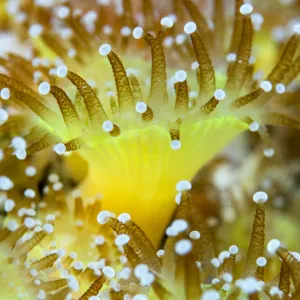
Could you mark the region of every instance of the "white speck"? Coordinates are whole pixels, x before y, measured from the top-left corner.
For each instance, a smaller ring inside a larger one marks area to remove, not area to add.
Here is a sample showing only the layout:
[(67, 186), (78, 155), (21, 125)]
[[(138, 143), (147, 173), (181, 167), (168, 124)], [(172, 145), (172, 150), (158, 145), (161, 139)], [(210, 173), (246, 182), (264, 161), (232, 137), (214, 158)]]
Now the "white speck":
[(225, 99), (226, 95), (225, 91), (221, 89), (217, 89), (214, 93), (214, 95), (215, 99), (220, 101)]
[(100, 235), (98, 236), (96, 236), (94, 240), (95, 244), (99, 246), (99, 245), (103, 245), (105, 243), (105, 239), (104, 236)]
[(222, 264), (226, 258), (227, 260), (230, 256), (230, 252), (225, 250), (226, 251), (221, 251), (218, 257), (218, 259), (219, 259)]
[(35, 285), (39, 286), (41, 283), (42, 282), (38, 279), (35, 279), (34, 282)]
[(256, 58), (254, 56), (250, 56), (248, 63), (251, 65), (252, 65), (256, 62)]
[(202, 300), (219, 300), (220, 298), (220, 297), (219, 293), (215, 290), (207, 290), (202, 294), (201, 299)]
[(131, 273), (131, 269), (127, 267), (126, 267), (122, 269), (119, 274), (119, 277), (123, 279), (128, 280), (130, 277)]
[(138, 294), (136, 295), (131, 299), (134, 300), (148, 300), (148, 297), (146, 295), (142, 294)]
[(57, 6), (59, 7), (55, 7), (55, 15), (59, 18), (63, 19), (67, 18), (70, 14), (70, 8), (66, 6)]
[(135, 107), (136, 111), (137, 112), (141, 114), (145, 113), (147, 110), (147, 104), (144, 102), (137, 102)]
[(10, 92), (9, 88), (2, 88), (0, 94), (2, 99), (4, 100), (8, 100), (10, 97)]
[(75, 261), (77, 262), (74, 262), (73, 267), (75, 270), (79, 270), (78, 271), (83, 269), (84, 268), (84, 264), (80, 261)]
[[(66, 255), (66, 251), (63, 249), (59, 249), (58, 248), (57, 253), (59, 256), (60, 257), (64, 257)], [(48, 230), (43, 229), (46, 231)], [(68, 272), (67, 269), (66, 271)]]
[(140, 264), (136, 266), (134, 270), (134, 274), (137, 278), (141, 278), (141, 277), (149, 272), (149, 268), (147, 264)]
[(214, 285), (216, 285), (220, 283), (220, 279), (216, 278), (213, 278), (211, 283)]
[(16, 155), (17, 159), (21, 160), (25, 160), (27, 156), (27, 153), (25, 149), (20, 149), (16, 151), (15, 152), (14, 154)]
[(253, 6), (251, 4), (247, 3), (244, 3), (246, 4), (241, 5), (240, 9), (240, 13), (244, 15), (246, 15), (251, 14), (253, 10)]
[(112, 131), (114, 126), (112, 122), (108, 120), (107, 120), (105, 121), (104, 121), (102, 125), (102, 129), (106, 132), (108, 132), (108, 133)]
[(165, 251), (161, 249), (162, 250), (158, 250), (157, 252), (157, 256), (160, 257), (164, 256), (165, 252)]
[(46, 220), (47, 222), (51, 222), (55, 221), (56, 218), (54, 214), (50, 214), (46, 215)]
[(187, 77), (187, 74), (184, 70), (180, 70), (175, 73), (175, 78), (177, 82), (183, 82), (185, 81)]
[(236, 53), (229, 53), (226, 57), (227, 62), (235, 62), (237, 57)]
[(272, 89), (272, 85), (270, 81), (262, 81), (260, 85), (260, 88), (264, 90), (266, 92), (270, 92)]
[(58, 181), (59, 182), (55, 182), (52, 187), (54, 191), (57, 191), (55, 192), (62, 190), (63, 186), (62, 182)]
[(258, 70), (258, 71), (254, 73), (253, 78), (253, 80), (258, 81), (259, 81), (263, 78), (264, 74), (262, 70)]
[(197, 28), (196, 24), (193, 22), (189, 22), (185, 24), (184, 28), (184, 32), (187, 34), (191, 34), (195, 32)]
[(191, 69), (193, 70), (197, 70), (199, 68), (199, 64), (198, 61), (194, 61), (191, 65)]
[[(26, 212), (28, 216), (35, 216), (36, 214), (36, 212), (34, 208), (28, 208)], [(39, 225), (41, 224), (41, 221), (40, 220), (36, 220)]]
[(298, 34), (300, 34), (300, 23), (296, 24), (293, 26), (293, 31)]
[(255, 132), (258, 131), (258, 130), (260, 126), (259, 127), (259, 123), (256, 122), (252, 122), (249, 126), (249, 128), (251, 132)]
[(115, 271), (112, 267), (108, 266), (105, 266), (102, 270), (103, 274), (110, 279), (114, 277), (115, 275)]
[(98, 214), (97, 218), (97, 222), (100, 224), (104, 224), (108, 221), (111, 216), (111, 213), (108, 211), (102, 211)]
[(192, 186), (190, 181), (186, 180), (181, 180), (183, 181), (179, 181), (176, 186), (176, 190), (179, 192), (190, 190), (191, 190)]
[(176, 44), (181, 45), (184, 43), (186, 39), (186, 35), (184, 34), (178, 34), (175, 39)]
[(68, 56), (69, 58), (73, 58), (76, 57), (77, 53), (76, 49), (72, 48), (71, 48), (69, 49), (68, 50)]
[(198, 92), (193, 90), (189, 92), (189, 97), (192, 99), (196, 99), (198, 96)]
[(5, 123), (8, 119), (9, 116), (6, 110), (4, 109), (0, 109), (0, 124)]
[(140, 279), (140, 284), (143, 286), (149, 286), (154, 282), (155, 278), (154, 274), (149, 272), (148, 273), (143, 275)]
[(171, 36), (167, 36), (164, 40), (164, 46), (167, 47), (171, 47), (172, 46), (174, 42), (174, 38)]
[(126, 224), (129, 220), (130, 222), (131, 218), (130, 214), (126, 213), (123, 213), (119, 215), (117, 219), (124, 224)]
[(50, 234), (53, 233), (54, 229), (53, 225), (49, 223), (45, 224), (44, 223), (43, 230)]
[(68, 73), (68, 69), (67, 66), (63, 65), (61, 67), (60, 65), (57, 69), (57, 76), (61, 78), (62, 78), (66, 77)]
[(253, 201), (256, 203), (264, 203), (268, 200), (268, 196), (265, 192), (261, 191), (257, 192), (253, 195)]
[(16, 231), (19, 227), (18, 223), (14, 220), (9, 220), (7, 224), (7, 226), (8, 230), (12, 232)]
[(4, 202), (4, 210), (7, 212), (9, 212), (13, 210), (15, 206), (15, 204), (14, 200), (10, 199), (6, 199)]
[(63, 143), (59, 143), (53, 146), (54, 153), (55, 152), (59, 155), (63, 155), (66, 151), (66, 147)]
[(77, 257), (77, 253), (75, 252), (70, 252), (69, 257), (73, 258), (71, 259), (76, 259)]
[(271, 252), (269, 253), (274, 254), (280, 246), (281, 244), (279, 240), (277, 239), (273, 239), (268, 243), (267, 248), (268, 252)]
[(39, 84), (38, 90), (41, 95), (47, 95), (50, 91), (50, 84), (47, 82), (43, 82)]
[(262, 286), (263, 287), (260, 282), (255, 279), (257, 278), (252, 277), (248, 277), (246, 278), (237, 280), (235, 283), (235, 285), (241, 289), (246, 294), (253, 294), (261, 290)]
[(104, 44), (100, 46), (99, 51), (99, 52), (101, 56), (106, 56), (110, 54), (108, 53), (110, 53), (112, 49), (110, 45), (108, 44)]
[(165, 17), (161, 19), (160, 24), (165, 27), (170, 28), (174, 25), (174, 22), (172, 18), (168, 17)]
[(29, 29), (29, 36), (33, 38), (37, 37), (42, 34), (42, 33), (44, 29), (44, 27), (40, 24), (32, 24)]
[(211, 264), (216, 268), (219, 268), (221, 264), (218, 258), (214, 258), (211, 260)]
[(202, 265), (200, 261), (195, 261), (196, 266), (199, 270), (200, 269)]
[(176, 205), (180, 205), (182, 194), (181, 192), (179, 193), (175, 196), (175, 202), (178, 204)]
[(69, 275), (69, 280), (68, 284), (69, 288), (73, 291), (78, 291), (79, 289), (79, 284), (75, 277), (71, 275), (70, 277)]
[(30, 273), (33, 277), (35, 277), (39, 274), (38, 273), (36, 269), (32, 269), (31, 268)]
[(123, 246), (127, 244), (130, 240), (130, 237), (126, 234), (121, 234), (117, 236), (115, 240), (115, 244), (118, 246)]
[(291, 251), (290, 252), (299, 263), (300, 261), (300, 253)]
[(188, 229), (188, 225), (187, 221), (186, 221), (182, 219), (177, 219), (172, 222), (171, 226), (177, 233), (176, 235), (181, 232), (183, 232)]
[(277, 83), (279, 84), (276, 84), (275, 88), (277, 93), (280, 94), (284, 94), (286, 90), (286, 88), (284, 84), (281, 83)]
[(24, 225), (28, 228), (33, 228), (36, 224), (36, 223), (35, 219), (34, 219), (30, 217), (26, 217), (24, 221)]
[(177, 83), (176, 77), (174, 76), (173, 75), (170, 79), (170, 82), (174, 84)]
[(133, 33), (133, 37), (136, 39), (141, 39), (143, 35), (144, 31), (142, 27), (136, 27), (135, 29), (134, 27)]
[(263, 16), (259, 13), (253, 13), (251, 16), (252, 23), (255, 31), (259, 31), (264, 21), (264, 20)]
[(46, 294), (44, 290), (39, 290), (37, 297), (38, 300), (42, 300), (46, 299)]
[(61, 38), (61, 39), (66, 40), (70, 39), (73, 35), (74, 33), (72, 29), (70, 28), (62, 28), (59, 30), (59, 34)]
[(229, 247), (229, 252), (234, 255), (238, 253), (239, 250), (237, 246), (235, 245), (233, 245)]
[(201, 236), (200, 232), (195, 230), (193, 232), (192, 230), (189, 234), (189, 237), (194, 240), (196, 240), (200, 238)]
[(183, 239), (183, 240), (178, 241), (175, 245), (175, 252), (179, 255), (185, 255), (189, 253), (192, 249), (192, 244), (190, 240)]
[(267, 261), (265, 257), (260, 257), (258, 258), (257, 258), (256, 262), (257, 266), (262, 267), (264, 267), (267, 263)]
[(20, 149), (25, 149), (27, 145), (27, 144), (24, 138), (19, 136), (12, 138), (11, 146), (15, 149), (17, 150)]
[(175, 140), (171, 141), (171, 148), (174, 150), (179, 150), (181, 147), (181, 142), (178, 140)]
[(271, 297), (272, 295), (272, 297), (276, 295), (279, 295), (280, 289), (276, 286), (274, 286), (270, 288), (269, 293)]
[(232, 274), (227, 272), (225, 272), (222, 276), (222, 278), (225, 282), (230, 283), (232, 282), (233, 278)]
[(29, 166), (25, 169), (25, 173), (28, 177), (32, 177), (36, 175), (37, 171), (35, 167), (33, 166)]
[(29, 188), (24, 191), (24, 196), (28, 198), (35, 198), (36, 194), (36, 192), (32, 189)]
[(104, 34), (109, 36), (110, 34), (111, 36), (113, 29), (112, 31), (112, 27), (108, 25), (104, 25), (103, 28), (104, 29), (102, 29)]
[(125, 27), (122, 27), (120, 32), (122, 36), (128, 37), (131, 33), (131, 28), (127, 26), (123, 26)]
[(50, 175), (49, 173), (48, 180), (50, 183), (54, 183), (58, 181), (59, 181), (59, 175), (55, 173), (51, 173)]
[(275, 153), (275, 149), (273, 148), (267, 148), (262, 152), (264, 152), (264, 156), (269, 157), (273, 157)]

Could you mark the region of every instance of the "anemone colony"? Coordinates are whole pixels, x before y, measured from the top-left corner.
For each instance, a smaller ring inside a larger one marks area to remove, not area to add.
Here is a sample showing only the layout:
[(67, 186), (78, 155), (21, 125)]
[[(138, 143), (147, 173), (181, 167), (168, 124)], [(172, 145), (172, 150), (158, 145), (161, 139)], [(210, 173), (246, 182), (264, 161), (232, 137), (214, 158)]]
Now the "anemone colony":
[[(115, 7), (110, 1), (99, 0), (87, 12), (74, 1), (19, 0), (7, 2), (7, 27), (24, 42), (23, 55), (8, 53), (0, 57), (1, 119), (1, 166), (0, 186), (4, 216), (0, 220), (1, 299), (223, 299), (300, 299), (300, 254), (289, 251), (276, 239), (269, 241), (265, 258), (265, 206), (268, 196), (265, 192), (256, 192), (253, 197), (256, 209), (248, 250), (231, 245), (217, 256), (218, 243), (212, 237), (205, 218), (190, 196), (191, 180), (201, 167), (241, 132), (249, 129), (258, 133), (264, 142), (266, 155), (271, 157), (273, 150), (266, 125), (285, 125), (299, 129), (300, 122), (289, 115), (285, 104), (272, 106), (272, 98), (293, 97), (293, 88), (289, 87), (299, 73), (300, 65), (299, 46), (300, 24), (294, 25), (294, 30), (275, 66), (266, 78), (260, 82), (253, 76), (255, 60), (251, 53), (254, 32), (261, 20), (253, 15), (253, 5), (236, 0), (232, 34), (225, 32), (227, 18), (225, 1), (214, 0), (214, 21), (207, 20), (192, 0), (174, 1), (167, 16), (158, 11), (150, 0), (143, 0), (140, 13), (134, 11), (130, 0), (124, 0)], [(41, 165), (59, 159), (63, 166), (57, 173), (48, 174)], [(64, 175), (79, 187), (72, 191), (72, 184), (63, 184), (60, 180)], [(164, 232), (168, 238), (161, 242)], [(193, 72), (185, 72), (192, 65)]]

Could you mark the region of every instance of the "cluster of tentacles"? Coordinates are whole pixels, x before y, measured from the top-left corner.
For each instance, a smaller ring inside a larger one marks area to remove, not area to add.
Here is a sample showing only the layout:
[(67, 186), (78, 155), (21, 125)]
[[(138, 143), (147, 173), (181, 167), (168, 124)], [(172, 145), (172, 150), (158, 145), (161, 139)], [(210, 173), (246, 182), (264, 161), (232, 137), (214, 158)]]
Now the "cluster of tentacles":
[[(213, 240), (207, 223), (201, 212), (193, 202), (187, 190), (181, 192), (177, 198), (178, 205), (174, 219), (166, 231), (167, 238), (162, 249), (157, 251), (140, 227), (131, 220), (129, 214), (124, 213), (116, 217), (107, 211), (101, 211), (101, 200), (97, 200), (92, 204), (86, 206), (78, 193), (73, 193), (74, 210), (67, 206), (66, 197), (56, 174), (51, 174), (47, 191), (38, 204), (27, 191), (25, 198), (12, 204), (10, 200), (5, 200), (6, 217), (5, 226), (0, 230), (1, 281), (5, 283), (4, 295), (17, 295), (19, 299), (85, 299), (153, 299), (218, 299), (259, 299), (263, 296), (272, 299), (295, 299), (299, 298), (300, 271), (299, 252), (290, 252), (276, 239), (270, 240), (265, 254), (265, 206), (268, 196), (263, 192), (258, 192), (252, 197), (257, 206), (248, 249), (239, 249), (238, 245), (230, 245), (217, 255), (216, 250), (220, 247)], [(36, 178), (28, 171), (33, 188)], [(280, 259), (274, 257), (275, 252)]]
[[(253, 35), (252, 5), (236, 0), (234, 27), (229, 49), (225, 51), (224, 23), (225, 15), (221, 0), (215, 0), (214, 27), (206, 20), (191, 0), (174, 1), (174, 10), (172, 14), (157, 20), (150, 0), (143, 0), (142, 22), (134, 14), (129, 0), (123, 0), (123, 11), (114, 11), (107, 1), (101, 1), (93, 10), (86, 13), (66, 1), (63, 5), (44, 6), (33, 1), (21, 1), (19, 8), (11, 8), (10, 13), (19, 34), (25, 40), (30, 36), (32, 44), (29, 55), (23, 57), (10, 53), (0, 59), (0, 63), (4, 69), (0, 76), (1, 99), (0, 120), (1, 145), (4, 149), (0, 154), (4, 162), (16, 155), (12, 169), (26, 166), (26, 176), (20, 173), (0, 174), (0, 186), (3, 196), (0, 200), (4, 213), (0, 227), (0, 280), (5, 283), (4, 296), (25, 299), (128, 299), (140, 300), (149, 298), (168, 299), (259, 299), (265, 297), (272, 299), (295, 299), (299, 298), (300, 270), (299, 253), (289, 252), (276, 238), (268, 243), (268, 257), (264, 258), (265, 248), (265, 203), (268, 195), (260, 191), (253, 196), (257, 206), (249, 247), (246, 251), (233, 244), (217, 255), (218, 242), (213, 241), (205, 219), (189, 195), (190, 181), (180, 181), (177, 187), (175, 218), (165, 232), (167, 238), (158, 252), (148, 235), (133, 221), (127, 211), (117, 217), (101, 207), (106, 198), (88, 204), (74, 191), (70, 204), (68, 192), (55, 173), (43, 179), (28, 162), (39, 163), (39, 152), (51, 146), (58, 155), (68, 155), (72, 151), (78, 151), (88, 162), (90, 169), (104, 170), (97, 184), (119, 193), (120, 199), (113, 198), (123, 211), (122, 201), (146, 199), (151, 204), (162, 195), (174, 204), (174, 184), (183, 179), (191, 179), (198, 169), (238, 133), (249, 128), (258, 132), (266, 143), (268, 153), (272, 153), (266, 125), (283, 125), (300, 128), (299, 120), (282, 111), (284, 104), (273, 107), (270, 100), (294, 98), (293, 88), (289, 86), (299, 73), (300, 67), (299, 45), (300, 29), (297, 25), (276, 65), (261, 83), (253, 76), (254, 60), (251, 54)], [(163, 203), (147, 222), (162, 231), (169, 220)], [(101, 88), (95, 74), (100, 73), (107, 79), (106, 64), (110, 65), (115, 83), (115, 90), (110, 83)], [(221, 87), (217, 79), (217, 71), (224, 56), (227, 60), (227, 79)], [(128, 58), (137, 58), (142, 70), (125, 68), (117, 53), (121, 53), (126, 63)], [(148, 64), (142, 59), (149, 54), (143, 44), (148, 44), (151, 51), (151, 76), (146, 75)], [(193, 78), (188, 71), (167, 69), (167, 63), (187, 70), (192, 63)], [(146, 219), (141, 209), (135, 209), (142, 219)], [(143, 208), (145, 202), (136, 201)], [(161, 234), (156, 233), (156, 244)], [(146, 169), (139, 168), (144, 162)], [(165, 216), (164, 224), (159, 221)], [(274, 252), (280, 259), (273, 257)]]
[[(24, 133), (28, 145), (27, 156), (56, 143), (63, 143), (59, 152), (72, 151), (87, 147), (96, 147), (109, 134), (113, 137), (119, 136), (124, 131), (138, 127), (145, 128), (154, 120), (156, 124), (169, 131), (174, 149), (180, 149), (180, 128), (185, 123), (196, 123), (228, 116), (232, 116), (253, 125), (263, 137), (268, 138), (264, 124), (284, 125), (299, 128), (299, 122), (277, 111), (266, 110), (265, 105), (271, 98), (283, 96), (288, 86), (299, 73), (300, 58), (296, 56), (299, 38), (298, 26), (287, 44), (277, 64), (260, 85), (252, 79), (253, 65), (251, 53), (253, 30), (251, 15), (252, 10), (246, 7), (242, 10), (242, 1), (236, 1), (236, 14), (230, 50), (226, 84), (224, 89), (216, 89), (215, 71), (207, 49), (218, 42), (224, 18), (220, 0), (216, 2), (215, 10), (216, 18), (215, 28), (211, 29), (192, 1), (174, 2), (176, 18), (174, 29), (172, 15), (161, 20), (161, 27), (156, 36), (144, 30), (159, 27), (152, 22), (153, 18), (150, 1), (144, 1), (144, 29), (135, 25), (130, 2), (124, 1), (124, 12), (112, 24), (120, 26), (120, 45), (114, 41), (117, 28), (105, 36), (106, 21), (104, 12), (107, 6), (99, 5), (97, 14), (92, 18), (94, 27), (88, 31), (89, 26), (78, 21), (83, 12), (73, 8), (70, 3), (53, 8), (60, 20), (52, 19), (52, 10), (26, 1), (16, 14), (24, 13), (27, 17), (21, 22), (23, 30), (29, 31), (33, 37), (61, 58), (68, 61), (67, 54), (72, 48), (76, 54), (73, 59), (83, 61), (81, 57), (88, 53), (100, 39), (112, 44), (114, 48), (131, 51), (129, 44), (134, 48), (129, 36), (132, 32), (136, 39), (142, 38), (150, 45), (152, 58), (150, 93), (149, 97), (145, 97), (147, 87), (141, 85), (135, 71), (126, 71), (120, 59), (107, 43), (99, 49), (100, 54), (108, 57), (112, 68), (116, 85), (117, 102), (113, 92), (109, 93), (110, 110), (105, 109), (97, 96), (97, 92), (87, 81), (68, 69), (77, 66), (72, 62), (69, 68), (59, 61), (56, 66), (47, 60), (40, 59), (37, 52), (29, 60), (12, 54), (0, 60), (8, 75), (0, 74), (1, 89), (7, 88), (11, 102), (31, 109), (38, 118), (28, 122), (28, 115), (14, 115), (1, 127), (1, 132)], [(164, 42), (180, 29), (186, 33), (181, 35), (182, 42), (171, 51), (189, 52), (196, 60), (195, 69), (198, 77), (199, 93), (189, 93), (186, 71), (180, 70), (171, 79), (175, 88), (175, 98), (168, 100), (166, 60), (163, 48)], [(72, 99), (58, 86), (59, 82), (57, 76), (67, 78), (77, 89), (76, 97)], [(56, 99), (62, 118), (54, 111), (58, 109), (49, 104), (50, 100), (35, 92), (38, 83), (42, 94), (51, 93)], [(181, 6), (185, 7), (194, 21), (184, 25), (180, 17)], [(30, 14), (34, 14), (36, 21), (40, 26), (29, 24)], [(141, 114), (142, 123), (137, 123), (135, 114)], [(68, 24), (70, 38), (63, 36)], [(133, 125), (126, 121), (134, 118)], [(170, 34), (166, 35), (170, 27)], [(161, 121), (167, 118), (168, 122)], [(81, 64), (80, 69), (85, 67)]]

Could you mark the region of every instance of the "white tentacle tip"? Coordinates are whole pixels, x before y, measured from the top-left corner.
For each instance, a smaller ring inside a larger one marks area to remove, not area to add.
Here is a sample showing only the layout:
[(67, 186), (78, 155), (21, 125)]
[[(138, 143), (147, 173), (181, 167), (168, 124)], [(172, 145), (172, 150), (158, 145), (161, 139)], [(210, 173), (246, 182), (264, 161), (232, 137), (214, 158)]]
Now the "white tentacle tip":
[(195, 32), (197, 28), (196, 24), (193, 22), (189, 22), (185, 24), (184, 28), (184, 32), (187, 34), (191, 34)]
[(112, 49), (110, 45), (108, 44), (104, 44), (100, 46), (99, 49), (99, 53), (101, 56), (105, 56), (109, 55)]

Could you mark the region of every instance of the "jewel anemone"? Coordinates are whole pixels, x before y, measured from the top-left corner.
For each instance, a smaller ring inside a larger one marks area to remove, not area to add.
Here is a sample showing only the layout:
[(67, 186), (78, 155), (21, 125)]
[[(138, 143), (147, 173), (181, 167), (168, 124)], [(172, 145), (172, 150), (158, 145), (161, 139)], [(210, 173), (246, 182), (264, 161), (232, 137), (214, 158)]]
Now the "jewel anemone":
[[(190, 202), (187, 190), (191, 189), (191, 181), (198, 170), (240, 133), (247, 130), (257, 131), (269, 149), (271, 144), (266, 125), (285, 125), (299, 129), (299, 122), (288, 113), (285, 106), (273, 108), (271, 99), (294, 95), (289, 86), (299, 73), (300, 59), (298, 52), (299, 28), (297, 24), (278, 61), (267, 77), (259, 83), (253, 76), (255, 61), (251, 55), (253, 36), (253, 6), (236, 0), (232, 35), (227, 46), (224, 32), (225, 10), (221, 1), (215, 1), (213, 23), (206, 20), (195, 4), (191, 0), (174, 1), (173, 12), (166, 16), (156, 16), (151, 1), (143, 1), (143, 13), (134, 15), (130, 1), (124, 0), (120, 10), (114, 11), (109, 1), (101, 1), (91, 10), (85, 13), (70, 2), (59, 4), (49, 1), (22, 1), (9, 10), (13, 25), (21, 39), (30, 39), (30, 52), (25, 57), (10, 53), (0, 59), (4, 70), (0, 77), (1, 96), (6, 109), (1, 109), (2, 134), (12, 142), (4, 151), (4, 158), (12, 154), (19, 160), (39, 159), (37, 154), (54, 152), (62, 157), (71, 173), (83, 173), (79, 185), (82, 197), (76, 197), (75, 220), (70, 215), (64, 190), (59, 183), (49, 193), (60, 194), (59, 200), (48, 201), (48, 214), (38, 209), (42, 223), (52, 211), (58, 216), (59, 225), (55, 226), (55, 236), (59, 236), (64, 249), (74, 247), (73, 242), (98, 232), (93, 214), (102, 209), (98, 221), (105, 224), (121, 237), (115, 242), (111, 231), (106, 239), (125, 253), (132, 269), (142, 264), (147, 265), (135, 277), (146, 280), (139, 284), (134, 279), (121, 289), (114, 280), (109, 280), (114, 293), (135, 295), (140, 293), (139, 299), (143, 299), (151, 284), (160, 298), (171, 297), (169, 293), (174, 289), (183, 297), (192, 299), (206, 293), (200, 287), (199, 266), (203, 265), (204, 273), (213, 274), (212, 267), (219, 265), (220, 259), (215, 258), (209, 231), (205, 226), (200, 214)], [(264, 235), (260, 225), (254, 222), (254, 231), (249, 248), (245, 276), (250, 282), (238, 283), (252, 286), (257, 296), (261, 289), (254, 261), (263, 255)], [(61, 286), (34, 288), (32, 294), (60, 290), (62, 297), (78, 289), (78, 279), (83, 271), (79, 262), (73, 271), (68, 271)], [(91, 268), (94, 272), (86, 277), (100, 276), (79, 299), (96, 296), (107, 280), (115, 277), (115, 269), (109, 265)], [(295, 291), (298, 287), (298, 264), (295, 258), (275, 241), (277, 253), (289, 268), (282, 271), (292, 277)], [(166, 232), (170, 237), (165, 244), (166, 266), (161, 274), (161, 264), (153, 245), (157, 246), (175, 212), (175, 220)], [(4, 244), (16, 230), (18, 238), (25, 234), (25, 219), (17, 213), (18, 224), (24, 225), (3, 228)], [(31, 204), (28, 199), (37, 198), (37, 186), (24, 191), (25, 203), (16, 202), (19, 209), (25, 208), (27, 213)], [(23, 261), (32, 248), (14, 256), (16, 237), (3, 255)], [(5, 191), (14, 189), (15, 181), (3, 175), (0, 188)], [(115, 219), (112, 213), (129, 215), (134, 222)], [(89, 203), (88, 198), (99, 193), (103, 195), (100, 203)], [(36, 232), (46, 239), (47, 231), (41, 227)], [(64, 270), (70, 266), (62, 267), (64, 261), (61, 254), (58, 270)], [(116, 258), (109, 250), (107, 255), (117, 267)], [(231, 296), (223, 286), (216, 289), (222, 294)], [(67, 273), (51, 269), (57, 277)], [(200, 244), (191, 241), (200, 234)], [(40, 198), (47, 197), (48, 191), (44, 189)], [(33, 203), (33, 210), (41, 207), (38, 203)], [(31, 246), (41, 245), (38, 238)], [(193, 227), (192, 238), (186, 233)], [(248, 294), (248, 290), (242, 287), (242, 292)], [(84, 206), (90, 212), (86, 216)], [(87, 251), (84, 245), (80, 252)], [(211, 295), (219, 292), (213, 289)]]
[[(279, 61), (264, 81), (260, 83), (254, 81), (251, 75), (254, 67), (251, 53), (253, 30), (251, 15), (253, 8), (237, 0), (233, 34), (231, 40), (227, 77), (224, 86), (218, 86), (216, 72), (208, 51), (220, 44), (221, 50), (225, 47), (220, 36), (223, 31), (224, 14), (218, 1), (215, 7), (215, 29), (210, 28), (197, 7), (190, 1), (183, 1), (182, 7), (174, 6), (179, 13), (162, 18), (157, 24), (153, 15), (153, 9), (149, 0), (144, 3), (144, 27), (137, 26), (129, 1), (124, 1), (123, 14), (114, 16), (112, 11), (110, 20), (102, 16), (107, 9), (106, 3), (97, 7), (98, 11), (89, 11), (89, 18), (82, 16), (82, 11), (72, 7), (71, 3), (52, 7), (33, 5), (38, 12), (30, 12), (30, 3), (24, 2), (13, 15), (16, 19), (23, 11), (29, 18), (20, 24), (23, 31), (27, 29), (33, 43), (32, 58), (28, 60), (10, 53), (2, 62), (8, 73), (1, 75), (1, 88), (9, 90), (10, 100), (23, 108), (3, 125), (7, 127), (18, 119), (20, 134), (25, 138), (27, 147), (23, 154), (29, 156), (51, 146), (60, 155), (73, 152), (87, 163), (88, 171), (80, 187), (84, 195), (90, 197), (101, 191), (103, 208), (119, 213), (129, 212), (156, 244), (161, 237), (162, 230), (170, 220), (176, 205), (174, 201), (176, 183), (181, 180), (191, 180), (198, 170), (236, 136), (249, 128), (249, 123), (259, 127), (259, 132), (266, 137), (265, 124), (289, 125), (298, 128), (298, 122), (268, 108), (266, 104), (280, 91), (285, 90), (299, 72), (299, 57), (295, 58), (299, 36), (297, 25)], [(194, 61), (195, 75), (184, 70), (170, 71), (172, 76), (168, 81), (167, 61), (173, 62), (178, 56), (185, 67)], [(168, 58), (163, 47), (175, 33), (180, 41), (176, 47), (168, 47)], [(114, 75), (116, 93), (110, 85), (104, 93), (100, 80), (107, 82), (111, 78), (109, 72)], [(181, 18), (181, 8), (186, 8), (192, 21), (185, 23)], [(56, 64), (35, 54), (46, 55), (57, 54)], [(118, 52), (124, 55), (124, 62), (128, 62), (130, 69), (126, 70)], [(197, 91), (193, 93), (188, 84), (189, 76)], [(149, 54), (151, 49), (151, 64), (141, 57)], [(35, 23), (30, 24), (31, 14), (38, 18)], [(146, 219), (141, 212), (149, 211)], [(151, 76), (145, 71), (151, 66)], [(188, 54), (192, 60), (183, 59)], [(95, 83), (88, 82), (91, 76)], [(76, 164), (75, 158), (70, 164)], [(149, 32), (157, 29), (158, 33)]]

